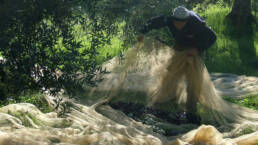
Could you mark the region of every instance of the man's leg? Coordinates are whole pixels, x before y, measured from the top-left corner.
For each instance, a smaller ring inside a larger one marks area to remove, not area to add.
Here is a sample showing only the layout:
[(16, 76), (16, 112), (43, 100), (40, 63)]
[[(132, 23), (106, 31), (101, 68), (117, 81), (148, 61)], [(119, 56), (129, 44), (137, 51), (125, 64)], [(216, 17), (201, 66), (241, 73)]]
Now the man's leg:
[(201, 93), (202, 79), (203, 81), (202, 75), (202, 71), (200, 66), (197, 65), (201, 65), (197, 59), (199, 59), (200, 58), (192, 57), (188, 59), (190, 60), (189, 61), (188, 65), (186, 72), (187, 90), (187, 100), (186, 105), (188, 114), (187, 117), (192, 123), (200, 123), (200, 118), (197, 113), (197, 108), (198, 98), (200, 97)]
[(182, 93), (182, 87), (178, 85), (183, 81), (183, 78), (185, 74), (184, 67), (184, 63), (183, 66), (180, 60), (181, 53), (176, 51), (175, 50), (175, 55), (169, 60), (169, 64), (166, 69), (167, 72), (165, 74), (163, 73), (161, 74), (159, 82), (159, 86), (154, 92), (154, 94), (152, 100), (152, 104), (159, 103), (163, 103), (172, 100), (178, 100), (178, 98)]

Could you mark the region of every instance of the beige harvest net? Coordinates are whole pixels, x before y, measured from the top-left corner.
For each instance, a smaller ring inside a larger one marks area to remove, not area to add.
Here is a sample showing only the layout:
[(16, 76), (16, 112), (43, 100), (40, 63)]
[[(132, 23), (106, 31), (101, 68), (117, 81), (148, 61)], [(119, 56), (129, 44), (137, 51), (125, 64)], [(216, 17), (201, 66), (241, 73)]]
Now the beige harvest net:
[[(236, 123), (246, 123), (257, 124), (258, 120), (258, 112), (224, 101), (217, 92), (211, 80), (210, 76), (204, 63), (200, 56), (189, 57), (185, 51), (175, 51), (174, 49), (155, 40), (145, 39), (145, 42), (137, 44), (125, 54), (123, 61), (108, 67), (108, 69), (119, 75), (114, 79), (108, 79), (102, 87), (106, 89), (108, 93), (109, 99), (112, 99), (119, 96), (119, 92), (122, 88), (124, 84), (128, 79), (129, 74), (138, 73), (144, 73), (147, 77), (139, 78), (139, 80), (135, 86), (147, 88), (147, 94), (148, 98), (147, 104), (150, 105), (160, 104), (171, 101), (183, 106), (190, 106), (189, 110), (192, 106), (186, 103), (191, 103), (195, 104), (197, 101), (197, 111), (201, 118), (202, 122), (220, 126), (229, 126), (233, 127)], [(147, 84), (146, 82), (150, 81), (152, 82)]]

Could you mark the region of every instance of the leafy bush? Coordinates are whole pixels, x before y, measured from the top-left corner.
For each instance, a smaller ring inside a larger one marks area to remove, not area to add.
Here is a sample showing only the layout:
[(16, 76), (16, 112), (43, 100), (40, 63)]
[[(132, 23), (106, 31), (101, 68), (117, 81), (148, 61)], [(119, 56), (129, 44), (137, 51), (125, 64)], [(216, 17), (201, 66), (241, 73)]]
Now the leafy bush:
[[(117, 33), (110, 27), (112, 23), (106, 23), (107, 21), (101, 23), (94, 11), (91, 13), (85, 13), (81, 5), (83, 1), (77, 0), (74, 1), (66, 0), (61, 1), (57, 0), (26, 0), (22, 1), (18, 0), (1, 0), (0, 11), (0, 53), (3, 58), (0, 63), (0, 86), (1, 92), (0, 100), (6, 99), (8, 95), (18, 95), (29, 90), (48, 90), (54, 94), (62, 89), (71, 90), (81, 88), (81, 83), (83, 82), (89, 85), (93, 85), (96, 72), (102, 70), (96, 63), (97, 50), (109, 41), (111, 35)], [(82, 45), (82, 41), (75, 39), (74, 28), (80, 24), (87, 33), (87, 40), (89, 45)]]

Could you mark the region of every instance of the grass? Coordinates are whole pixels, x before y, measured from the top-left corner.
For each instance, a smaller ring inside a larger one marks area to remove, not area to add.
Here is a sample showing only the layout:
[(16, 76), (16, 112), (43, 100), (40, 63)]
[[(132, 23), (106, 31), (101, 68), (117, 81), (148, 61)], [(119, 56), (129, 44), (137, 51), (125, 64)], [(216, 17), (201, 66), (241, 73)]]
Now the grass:
[(37, 125), (38, 125), (42, 124), (32, 115), (28, 112), (22, 113), (24, 112), (15, 112), (17, 113), (8, 112), (8, 114), (18, 118), (21, 120), (23, 125), (27, 127), (32, 127), (31, 123), (29, 121), (26, 117), (29, 117), (33, 122), (34, 123)]
[[(115, 37), (114, 35), (111, 39), (109, 44), (106, 44), (96, 51), (99, 53), (96, 57), (97, 63), (100, 64), (113, 57), (120, 54), (123, 50), (124, 51), (123, 45), (123, 41), (121, 40), (122, 34), (123, 36), (122, 28), (125, 24), (123, 21), (120, 25), (119, 23), (119, 31)], [(89, 49), (91, 45), (89, 41), (89, 37), (86, 31), (84, 31), (80, 25), (76, 25), (78, 26), (75, 26), (74, 31), (75, 39), (82, 42), (82, 47), (79, 49), (82, 51), (86, 49)]]
[[(254, 35), (249, 37), (254, 39), (251, 43), (249, 38), (237, 38), (240, 36), (235, 36), (234, 32), (238, 30), (231, 25), (227, 24), (225, 19), (231, 10), (231, 8), (227, 6), (219, 4), (215, 5), (211, 5), (205, 10), (198, 13), (199, 14), (206, 19), (207, 25), (211, 27), (217, 34), (218, 38), (216, 42), (206, 53), (205, 62), (209, 71), (212, 72), (219, 72), (241, 74), (258, 76), (258, 71), (256, 67), (252, 64), (250, 58), (258, 57), (258, 39), (256, 39), (258, 36), (258, 32), (257, 27), (253, 24)], [(195, 11), (199, 11), (196, 8)]]
[(257, 95), (249, 96), (242, 98), (237, 99), (235, 98), (224, 97), (224, 99), (232, 103), (238, 104), (238, 105), (242, 106), (256, 110), (258, 110), (258, 93)]
[(15, 97), (11, 98), (11, 97), (4, 101), (0, 101), (0, 107), (1, 107), (5, 106), (9, 104), (22, 103), (27, 103), (34, 104), (38, 109), (44, 113), (48, 113), (53, 111), (48, 105), (47, 101), (45, 99), (44, 95), (39, 93), (32, 93), (34, 94), (30, 94), (22, 96)]

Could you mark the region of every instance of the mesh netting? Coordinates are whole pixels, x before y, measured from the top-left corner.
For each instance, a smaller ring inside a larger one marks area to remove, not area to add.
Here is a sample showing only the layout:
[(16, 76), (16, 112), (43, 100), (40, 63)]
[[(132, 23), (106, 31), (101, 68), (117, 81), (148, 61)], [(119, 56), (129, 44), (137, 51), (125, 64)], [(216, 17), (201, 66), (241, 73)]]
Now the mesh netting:
[[(168, 102), (175, 102), (180, 105), (185, 106), (191, 109), (191, 104), (198, 103), (198, 113), (201, 117), (203, 123), (207, 123), (219, 126), (233, 127), (238, 123), (258, 123), (258, 112), (224, 101), (216, 90), (204, 63), (199, 56), (190, 57), (187, 55), (187, 51), (175, 51), (174, 49), (159, 42), (147, 39), (143, 44), (139, 43), (133, 48), (128, 51), (123, 59), (122, 63), (115, 60), (110, 63), (105, 65), (109, 70), (116, 74), (116, 77), (110, 76), (105, 83), (102, 84), (101, 88), (108, 90), (106, 95), (110, 96), (110, 98), (117, 97), (121, 90), (127, 87), (136, 90), (140, 88), (144, 88), (148, 97), (146, 104), (151, 105), (160, 104)], [(133, 75), (138, 73), (143, 74), (142, 77), (138, 78), (140, 80), (130, 86), (126, 86)], [(192, 106), (193, 110), (196, 107)]]
[[(186, 102), (189, 97), (186, 85), (197, 85), (192, 87), (193, 94), (198, 97), (194, 101), (198, 102), (198, 112), (202, 119), (201, 121), (217, 125), (217, 129), (209, 125), (202, 125), (198, 128), (182, 135), (167, 137), (154, 132), (151, 126), (145, 125), (132, 119), (121, 112), (113, 109), (109, 106), (102, 103), (98, 103), (90, 106), (79, 104), (69, 100), (64, 99), (60, 106), (69, 103), (69, 112), (65, 112), (65, 117), (61, 118), (54, 112), (45, 114), (38, 110), (34, 105), (26, 103), (17, 104), (13, 104), (0, 108), (0, 145), (51, 145), (55, 144), (60, 145), (83, 145), (87, 144), (98, 145), (183, 145), (187, 144), (198, 145), (256, 145), (258, 142), (258, 120), (257, 112), (249, 109), (225, 102), (218, 94), (211, 80), (208, 72), (200, 57), (187, 57), (185, 52), (176, 52), (171, 48), (158, 42), (148, 40), (143, 44), (139, 44), (135, 47), (129, 50), (125, 56), (123, 61), (119, 63), (119, 59), (113, 59), (112, 62), (104, 65), (113, 73), (106, 76), (106, 80), (100, 84), (110, 98), (120, 97), (121, 90), (126, 88), (134, 91), (141, 90), (146, 91), (147, 96), (146, 105), (154, 105), (158, 103), (170, 102), (175, 102), (183, 106), (187, 106)], [(50, 96), (46, 96), (47, 101), (54, 109), (55, 103), (54, 98)], [(185, 130), (183, 125), (174, 125), (173, 130)], [(193, 84), (189, 84), (190, 80)]]

